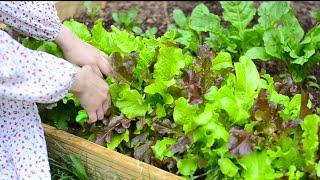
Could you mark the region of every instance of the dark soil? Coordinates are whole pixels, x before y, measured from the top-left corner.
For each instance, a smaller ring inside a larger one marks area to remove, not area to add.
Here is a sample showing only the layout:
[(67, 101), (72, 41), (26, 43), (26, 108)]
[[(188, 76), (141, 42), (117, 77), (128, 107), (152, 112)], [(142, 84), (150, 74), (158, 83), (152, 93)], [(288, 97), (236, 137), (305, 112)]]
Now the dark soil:
[[(99, 17), (104, 19), (105, 26), (108, 30), (114, 22), (111, 14), (120, 11), (126, 11), (135, 5), (140, 10), (137, 18), (142, 20), (141, 29), (147, 29), (151, 27), (157, 27), (158, 31), (157, 35), (160, 36), (166, 31), (169, 24), (173, 23), (172, 13), (174, 9), (179, 8), (187, 15), (191, 14), (193, 8), (200, 3), (204, 3), (208, 7), (210, 11), (217, 15), (222, 16), (222, 10), (219, 1), (108, 1), (104, 9), (100, 12)], [(320, 1), (292, 1), (291, 4), (300, 23), (304, 30), (307, 31), (317, 24), (316, 20), (312, 19), (309, 14), (311, 10), (316, 10), (320, 9)], [(255, 62), (260, 72), (264, 70), (271, 75), (278, 75), (286, 72), (286, 68), (281, 63), (275, 62)], [(314, 88), (308, 87), (308, 92), (310, 92), (310, 97), (316, 107), (320, 107), (320, 90)], [(74, 19), (84, 23), (90, 27), (92, 27), (95, 22), (84, 13)], [(319, 63), (311, 70), (310, 75), (314, 75), (317, 79), (317, 83), (320, 83), (320, 65)], [(262, 1), (255, 1), (254, 6), (258, 8)], [(253, 20), (256, 21), (257, 17)]]

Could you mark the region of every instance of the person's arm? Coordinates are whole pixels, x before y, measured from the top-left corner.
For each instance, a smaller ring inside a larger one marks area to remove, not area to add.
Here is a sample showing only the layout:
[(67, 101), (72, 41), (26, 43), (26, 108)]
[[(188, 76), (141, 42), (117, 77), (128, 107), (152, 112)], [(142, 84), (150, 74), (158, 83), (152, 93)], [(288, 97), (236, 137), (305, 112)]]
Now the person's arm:
[(66, 95), (71, 87), (74, 78), (76, 73), (76, 68), (68, 62), (46, 53), (38, 51), (34, 51), (26, 48), (16, 41), (3, 31), (0, 31), (0, 97), (15, 100), (19, 100), (32, 102), (47, 103), (58, 101)]
[(110, 98), (108, 94), (108, 87), (106, 83), (94, 73), (91, 67), (87, 65), (81, 68), (75, 66), (64, 60), (43, 52), (31, 50), (26, 48), (14, 40), (5, 32), (0, 30), (0, 98), (5, 99), (20, 101), (44, 103), (50, 103), (55, 102), (61, 99), (69, 92), (74, 93), (80, 101), (83, 108), (89, 112), (89, 122), (94, 122), (98, 119), (102, 119), (110, 104)]
[(0, 1), (0, 21), (10, 26), (17, 31), (34, 38), (40, 40), (53, 40), (57, 37), (60, 32), (62, 25), (58, 16), (57, 17), (57, 12), (55, 8), (54, 2), (46, 1)]
[(3, 22), (9, 25), (19, 32), (39, 40), (48, 40), (56, 42), (60, 46), (63, 51), (65, 59), (74, 64), (81, 66), (90, 65), (96, 74), (102, 77), (102, 74), (109, 76), (113, 76), (111, 65), (108, 59), (109, 59), (105, 54), (96, 48), (81, 40), (72, 32), (67, 28), (62, 25), (56, 11), (54, 2), (42, 1), (33, 2), (31, 1), (0, 1), (0, 22)]

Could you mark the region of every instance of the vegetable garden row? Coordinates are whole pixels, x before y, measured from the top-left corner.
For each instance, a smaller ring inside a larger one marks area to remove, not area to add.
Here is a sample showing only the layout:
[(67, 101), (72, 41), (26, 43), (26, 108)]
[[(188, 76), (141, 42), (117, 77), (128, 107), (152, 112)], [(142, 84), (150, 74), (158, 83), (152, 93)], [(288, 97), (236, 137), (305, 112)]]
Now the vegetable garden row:
[[(42, 108), (40, 113), (45, 122), (106, 147), (181, 176), (193, 179), (277, 179), (281, 178), (296, 179), (315, 179), (320, 177), (319, 134), (320, 109), (310, 99), (308, 89), (310, 82), (314, 88), (318, 87), (316, 77), (309, 77), (310, 69), (320, 62), (320, 24), (306, 32), (302, 29), (289, 2), (264, 2), (256, 9), (251, 2), (221, 2), (224, 16), (220, 17), (210, 12), (204, 4), (200, 4), (193, 9), (191, 15), (187, 16), (179, 9), (174, 10), (173, 17), (175, 24), (171, 26), (166, 33), (159, 37), (155, 37), (156, 29), (142, 30), (133, 21), (138, 11), (134, 8), (127, 12), (116, 13), (113, 17), (117, 23), (111, 26), (111, 30), (107, 31), (101, 19), (96, 21), (93, 29), (88, 29), (85, 24), (69, 19), (63, 23), (85, 41), (101, 50), (110, 56), (117, 76), (106, 78), (113, 105), (104, 119), (94, 124), (86, 124), (87, 115), (74, 95), (69, 94), (53, 108)], [(57, 44), (50, 42), (27, 39), (22, 40), (23, 45), (32, 49), (45, 51), (59, 57), (64, 57)], [(271, 61), (282, 63), (289, 74), (272, 76), (263, 71), (259, 72), (255, 63)], [(254, 16), (258, 16), (258, 23), (253, 23)], [(227, 25), (222, 24), (222, 19), (228, 22)]]

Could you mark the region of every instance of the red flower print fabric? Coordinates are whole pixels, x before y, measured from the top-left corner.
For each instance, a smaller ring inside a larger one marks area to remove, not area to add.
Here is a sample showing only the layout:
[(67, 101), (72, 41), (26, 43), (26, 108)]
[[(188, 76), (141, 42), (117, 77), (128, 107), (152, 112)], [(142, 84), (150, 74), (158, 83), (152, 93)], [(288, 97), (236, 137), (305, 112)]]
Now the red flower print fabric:
[[(75, 76), (76, 71), (73, 65), (66, 61), (46, 53), (27, 49), (13, 39), (5, 31), (0, 31), (0, 179), (8, 180), (39, 179), (51, 179), (46, 146), (43, 130), (36, 103), (50, 103), (55, 102), (61, 99), (67, 94)], [(59, 33), (61, 27), (61, 23), (59, 19), (53, 2), (7, 1), (0, 1), (0, 22), (4, 23), (22, 33), (37, 39), (46, 40), (54, 40)]]

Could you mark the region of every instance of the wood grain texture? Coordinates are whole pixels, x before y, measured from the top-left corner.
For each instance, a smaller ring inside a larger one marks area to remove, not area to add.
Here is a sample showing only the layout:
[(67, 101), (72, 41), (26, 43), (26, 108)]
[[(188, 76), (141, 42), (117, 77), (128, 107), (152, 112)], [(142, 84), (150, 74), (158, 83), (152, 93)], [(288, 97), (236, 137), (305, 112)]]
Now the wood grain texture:
[(130, 157), (117, 152), (113, 151), (89, 141), (66, 132), (57, 129), (49, 125), (43, 124), (44, 129), (48, 148), (49, 156), (54, 157), (56, 153), (70, 154), (71, 153), (78, 155), (81, 158), (93, 179), (101, 180), (112, 179), (121, 179), (127, 180), (132, 179), (155, 180), (182, 180), (183, 178), (150, 165)]

